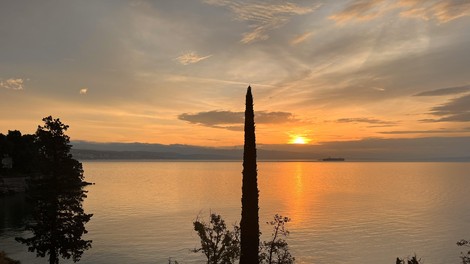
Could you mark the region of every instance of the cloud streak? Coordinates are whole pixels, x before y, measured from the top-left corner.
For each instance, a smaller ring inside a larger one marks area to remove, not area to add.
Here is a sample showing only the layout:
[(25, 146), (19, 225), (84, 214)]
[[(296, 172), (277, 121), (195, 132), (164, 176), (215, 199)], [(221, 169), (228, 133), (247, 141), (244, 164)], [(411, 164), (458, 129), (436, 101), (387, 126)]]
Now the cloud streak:
[(439, 23), (444, 23), (466, 16), (470, 16), (470, 1), (454, 0), (429, 0), (425, 1), (417, 0), (403, 0), (397, 1), (393, 0), (374, 0), (372, 1), (358, 0), (353, 1), (341, 11), (330, 16), (329, 18), (340, 24), (350, 21), (369, 21), (380, 17), (389, 12), (398, 10), (398, 13), (401, 17), (416, 18), (428, 21), (429, 20), (435, 20)]
[(401, 0), (399, 5), (405, 9), (399, 14), (405, 17), (410, 17), (419, 18), (425, 20), (429, 20), (434, 19), (441, 23), (445, 23), (461, 17), (470, 15), (470, 1), (454, 0), (427, 1), (411, 0)]
[(0, 87), (3, 88), (13, 90), (23, 90), (24, 88), (24, 86), (25, 80), (21, 78), (11, 78), (4, 81), (2, 80), (0, 80)]
[(459, 94), (463, 93), (470, 92), (470, 85), (465, 85), (467, 86), (462, 86), (445, 88), (437, 89), (423, 92), (413, 95), (416, 96), (442, 96)]
[(87, 94), (88, 90), (88, 88), (84, 88), (80, 89), (79, 93), (82, 95), (83, 95)]
[(313, 35), (313, 32), (306, 32), (306, 33), (299, 35), (292, 39), (290, 42), (291, 45), (297, 45), (301, 43), (306, 41), (308, 39)]
[(334, 122), (341, 123), (363, 123), (381, 125), (392, 125), (397, 124), (397, 122), (387, 121), (371, 118), (340, 118), (342, 119), (338, 119)]
[(252, 30), (243, 34), (241, 42), (245, 44), (265, 40), (269, 38), (269, 31), (283, 26), (294, 16), (307, 14), (312, 12), (319, 7), (319, 5), (306, 7), (299, 6), (289, 1), (285, 1), (278, 3), (273, 3), (270, 1), (249, 1), (213, 0), (206, 0), (205, 3), (212, 5), (228, 7), (235, 15), (235, 19), (241, 21), (245, 21), (249, 23), (249, 26)]
[(353, 20), (362, 21), (366, 21), (371, 20), (378, 17), (385, 12), (383, 6), (384, 0), (378, 0), (370, 1), (358, 0), (353, 2), (341, 11), (337, 13), (330, 16), (329, 18), (334, 20), (338, 23), (344, 23)]
[(470, 132), (470, 130), (466, 129), (460, 130), (452, 130), (441, 129), (437, 130), (401, 130), (391, 131), (387, 131), (377, 132), (381, 134), (394, 135), (415, 134), (436, 134), (455, 133)]
[(203, 56), (199, 56), (197, 53), (193, 52), (188, 52), (176, 58), (177, 61), (184, 65), (187, 65), (197, 63), (203, 60), (210, 58), (212, 55)]

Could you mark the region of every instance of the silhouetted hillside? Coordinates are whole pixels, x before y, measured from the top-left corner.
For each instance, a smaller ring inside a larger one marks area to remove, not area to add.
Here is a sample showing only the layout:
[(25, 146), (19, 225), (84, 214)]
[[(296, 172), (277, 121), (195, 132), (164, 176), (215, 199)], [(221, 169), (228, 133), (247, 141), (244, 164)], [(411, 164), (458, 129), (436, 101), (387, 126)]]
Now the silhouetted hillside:
[[(380, 139), (376, 138), (353, 141), (321, 142), (316, 144), (302, 145), (285, 144), (275, 145), (258, 145), (258, 156), (260, 160), (318, 160), (328, 157), (341, 157), (349, 161), (453, 161), (457, 162), (470, 161), (470, 137), (431, 137), (429, 138), (399, 139)], [(224, 147), (206, 147), (175, 144), (171, 145), (138, 143), (101, 143), (81, 141), (72, 142), (72, 152), (75, 157), (82, 160), (91, 159), (165, 159), (188, 160), (241, 160), (243, 155), (242, 146)]]
[(215, 154), (202, 153), (198, 154), (184, 154), (172, 152), (162, 152), (140, 151), (119, 151), (97, 150), (93, 150), (73, 149), (72, 153), (75, 158), (82, 160), (98, 160), (102, 159), (107, 160), (139, 160), (143, 159), (170, 160), (235, 160), (240, 157), (236, 157), (236, 153), (232, 153), (232, 155), (222, 154), (217, 155)]

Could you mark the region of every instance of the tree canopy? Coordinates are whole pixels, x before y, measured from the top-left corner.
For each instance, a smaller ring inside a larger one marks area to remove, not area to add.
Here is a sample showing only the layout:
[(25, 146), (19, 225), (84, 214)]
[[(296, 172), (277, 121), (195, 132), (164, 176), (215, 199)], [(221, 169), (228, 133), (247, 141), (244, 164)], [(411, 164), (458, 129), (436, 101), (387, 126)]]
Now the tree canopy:
[(30, 196), (33, 200), (35, 207), (33, 214), (33, 223), (26, 227), (33, 235), (28, 238), (17, 237), (17, 241), (27, 245), (29, 251), (34, 252), (40, 257), (49, 256), (49, 264), (59, 264), (59, 257), (68, 259), (72, 258), (73, 262), (79, 261), (84, 251), (91, 247), (91, 241), (82, 239), (82, 235), (88, 233), (84, 226), (91, 218), (93, 214), (86, 214), (81, 205), (86, 196), (86, 192), (83, 188), (84, 184), (82, 164), (73, 158), (70, 152), (70, 139), (64, 132), (69, 128), (59, 120), (50, 116), (43, 119), (45, 126), (39, 126), (34, 136), (34, 144), (37, 151), (36, 156), (39, 165), (35, 169), (40, 173), (31, 177), (30, 190)]

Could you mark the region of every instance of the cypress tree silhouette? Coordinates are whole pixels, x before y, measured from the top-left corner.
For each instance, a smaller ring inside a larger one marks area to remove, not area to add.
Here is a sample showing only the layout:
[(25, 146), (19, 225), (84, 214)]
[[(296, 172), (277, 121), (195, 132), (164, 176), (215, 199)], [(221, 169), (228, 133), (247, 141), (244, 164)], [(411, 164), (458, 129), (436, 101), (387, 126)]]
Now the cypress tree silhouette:
[(241, 245), (240, 260), (240, 264), (255, 264), (259, 263), (258, 255), (259, 249), (259, 234), (258, 199), (257, 176), (256, 151), (255, 130), (253, 104), (253, 100), (250, 85), (247, 90), (246, 99), (245, 122), (244, 148), (243, 165), (242, 196), (242, 213), (240, 225), (241, 236), (240, 239)]

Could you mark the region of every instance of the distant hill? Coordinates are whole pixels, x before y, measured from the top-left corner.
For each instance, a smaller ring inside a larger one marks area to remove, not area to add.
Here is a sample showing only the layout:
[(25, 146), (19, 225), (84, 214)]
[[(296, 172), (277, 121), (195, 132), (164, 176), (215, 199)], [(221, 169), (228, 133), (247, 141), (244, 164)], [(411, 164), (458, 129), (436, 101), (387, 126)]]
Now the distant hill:
[[(179, 149), (184, 153), (172, 152), (133, 151), (121, 151), (99, 150), (77, 149), (72, 149), (72, 153), (75, 158), (81, 160), (242, 160), (243, 154), (242, 150), (236, 149), (229, 150), (225, 149), (211, 150), (201, 149), (201, 152), (188, 154), (182, 149)], [(258, 156), (260, 160), (317, 160), (318, 158), (313, 157), (308, 153), (300, 153), (281, 151), (260, 150), (258, 152)]]
[[(177, 144), (171, 145), (136, 143), (98, 143), (92, 142), (78, 141), (73, 143), (72, 153), (75, 158), (81, 160), (99, 160), (103, 159), (112, 160), (122, 159), (135, 160), (143, 159), (174, 160), (242, 160), (243, 155), (243, 151), (242, 147), (236, 146), (229, 148), (223, 148), (205, 147)], [(261, 160), (319, 160), (321, 156), (306, 152), (285, 151), (258, 149), (258, 158)]]
[(235, 160), (239, 158), (234, 155), (219, 154), (221, 155), (203, 153), (199, 154), (186, 154), (171, 152), (162, 152), (140, 151), (120, 151), (98, 150), (74, 149), (73, 148), (72, 153), (75, 158), (81, 160), (154, 160), (152, 159), (159, 160)]
[(73, 142), (72, 154), (78, 159), (84, 160), (95, 159), (153, 159), (200, 160), (233, 160), (240, 159), (243, 152), (243, 150), (239, 148), (228, 149), (193, 146), (176, 144), (170, 145), (138, 143), (99, 143), (82, 141)]
[[(328, 157), (339, 157), (344, 158), (348, 161), (433, 161), (470, 162), (470, 137), (428, 137), (422, 138), (387, 139), (374, 138), (352, 141), (320, 142), (316, 144), (300, 145), (285, 144), (275, 145), (258, 144), (258, 160), (318, 160)], [(73, 141), (72, 153), (77, 160), (98, 160), (102, 159), (115, 160), (120, 159), (137, 160), (141, 159), (174, 160), (242, 160), (243, 150), (242, 146), (222, 147), (207, 147), (177, 144), (166, 145), (160, 144), (136, 143), (102, 143), (83, 141)]]

